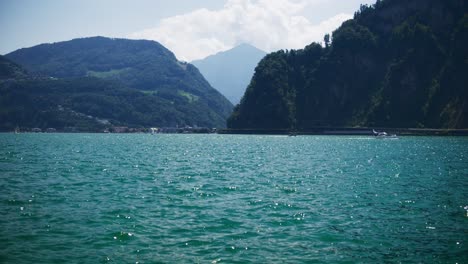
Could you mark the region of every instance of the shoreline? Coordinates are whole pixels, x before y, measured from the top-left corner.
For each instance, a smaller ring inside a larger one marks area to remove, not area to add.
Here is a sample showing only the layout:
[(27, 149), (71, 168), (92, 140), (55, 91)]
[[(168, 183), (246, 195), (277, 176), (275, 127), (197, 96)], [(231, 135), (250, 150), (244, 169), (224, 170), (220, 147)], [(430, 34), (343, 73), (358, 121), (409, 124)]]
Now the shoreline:
[(468, 129), (438, 129), (416, 128), (384, 128), (380, 127), (376, 128), (361, 128), (339, 127), (317, 127), (312, 129), (304, 130), (274, 129), (221, 129), (216, 133), (222, 134), (267, 135), (340, 135), (352, 135), (373, 136), (373, 130), (380, 131), (384, 131), (390, 134), (395, 134), (398, 136), (468, 136)]
[[(384, 131), (390, 134), (395, 134), (398, 136), (468, 136), (468, 129), (431, 129), (409, 128), (360, 128), (338, 127), (317, 127), (312, 129), (304, 130), (274, 129), (218, 129), (215, 131), (201, 131), (183, 132), (179, 131), (163, 132), (158, 132), (154, 133), (141, 131), (110, 132), (90, 131), (60, 131), (62, 130), (34, 132), (36, 131), (25, 131), (17, 133), (19, 134), (46, 134), (57, 133), (72, 134), (79, 133), (102, 134), (185, 134), (210, 134), (233, 135), (275, 135), (294, 136), (307, 135), (354, 136), (374, 136), (373, 130), (379, 131)], [(0, 133), (15, 133), (15, 131), (0, 131)]]

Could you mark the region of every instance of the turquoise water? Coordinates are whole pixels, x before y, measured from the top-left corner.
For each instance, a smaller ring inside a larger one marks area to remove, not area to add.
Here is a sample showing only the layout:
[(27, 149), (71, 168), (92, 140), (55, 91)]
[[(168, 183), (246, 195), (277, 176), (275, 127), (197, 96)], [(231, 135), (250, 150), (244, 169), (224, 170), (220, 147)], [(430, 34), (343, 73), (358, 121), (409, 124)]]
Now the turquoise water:
[(401, 262), (406, 263), (468, 263), (468, 138), (404, 137), (397, 140), (380, 140), (366, 137), (332, 136), (302, 136), (294, 137), (272, 136), (100, 134), (0, 134), (0, 262), (12, 263), (357, 263)]

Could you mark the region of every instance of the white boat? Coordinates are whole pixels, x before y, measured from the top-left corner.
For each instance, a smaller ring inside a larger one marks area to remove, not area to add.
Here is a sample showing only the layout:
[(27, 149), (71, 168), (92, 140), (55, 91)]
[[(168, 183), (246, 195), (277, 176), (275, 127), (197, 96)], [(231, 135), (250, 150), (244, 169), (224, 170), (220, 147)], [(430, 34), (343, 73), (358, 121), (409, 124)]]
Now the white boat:
[(373, 133), (375, 137), (375, 138), (382, 139), (398, 139), (397, 135), (395, 134), (389, 134), (383, 131), (382, 132), (378, 132), (373, 129)]

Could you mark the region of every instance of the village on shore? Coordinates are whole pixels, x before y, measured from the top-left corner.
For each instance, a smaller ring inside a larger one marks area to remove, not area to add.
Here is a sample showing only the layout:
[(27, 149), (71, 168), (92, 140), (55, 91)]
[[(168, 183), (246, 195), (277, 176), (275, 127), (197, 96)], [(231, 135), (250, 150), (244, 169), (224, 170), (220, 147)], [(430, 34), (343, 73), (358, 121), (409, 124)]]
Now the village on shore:
[(50, 128), (27, 128), (15, 129), (14, 133), (87, 133), (85, 132), (92, 133), (149, 133), (153, 134), (158, 133), (175, 133), (173, 134), (182, 133), (205, 134), (214, 133), (218, 132), (216, 128), (200, 127), (196, 126), (170, 127), (152, 127), (148, 128), (142, 127), (113, 126), (99, 130), (87, 131), (83, 131), (75, 127), (66, 127), (62, 129)]

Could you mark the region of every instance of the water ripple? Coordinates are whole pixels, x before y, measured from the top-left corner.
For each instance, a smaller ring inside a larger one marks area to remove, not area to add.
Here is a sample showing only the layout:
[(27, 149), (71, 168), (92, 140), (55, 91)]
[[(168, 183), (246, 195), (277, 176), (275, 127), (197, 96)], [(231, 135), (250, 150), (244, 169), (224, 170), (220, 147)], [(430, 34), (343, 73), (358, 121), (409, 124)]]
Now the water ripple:
[(275, 263), (279, 262), (320, 263), (357, 262), (371, 263), (386, 262), (462, 263), (467, 261), (468, 175), (468, 138), (450, 138), (410, 137), (391, 142), (362, 137), (309, 137), (202, 135), (156, 135), (42, 134), (0, 134), (0, 207), (2, 214), (0, 221), (0, 260), (9, 263), (131, 263)]

